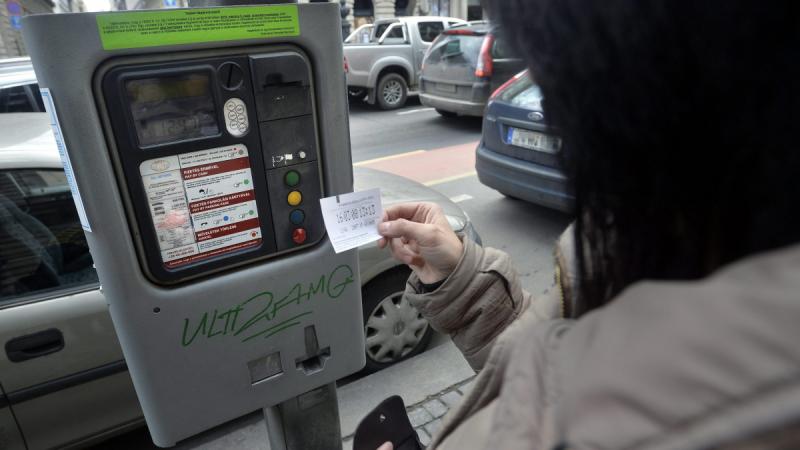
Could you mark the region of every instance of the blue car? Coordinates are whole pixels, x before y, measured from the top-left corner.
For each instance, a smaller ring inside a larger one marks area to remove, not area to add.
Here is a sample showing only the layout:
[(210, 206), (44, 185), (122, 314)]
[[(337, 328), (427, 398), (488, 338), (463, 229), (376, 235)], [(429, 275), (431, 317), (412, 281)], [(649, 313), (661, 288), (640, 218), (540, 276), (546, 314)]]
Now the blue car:
[(542, 105), (542, 92), (527, 70), (515, 76), (497, 90), (491, 97), (484, 115), (482, 138), (476, 154), (476, 171), (481, 182), (507, 196), (567, 212), (574, 208), (574, 197), (570, 191), (560, 163), (561, 139), (554, 130), (546, 125)]

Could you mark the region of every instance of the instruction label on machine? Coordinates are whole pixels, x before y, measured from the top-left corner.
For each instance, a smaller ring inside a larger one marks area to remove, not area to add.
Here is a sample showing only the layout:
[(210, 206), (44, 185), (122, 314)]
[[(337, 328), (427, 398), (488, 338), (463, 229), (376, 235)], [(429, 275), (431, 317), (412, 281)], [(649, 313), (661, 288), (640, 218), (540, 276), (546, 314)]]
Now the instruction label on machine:
[(221, 255), (260, 245), (262, 239), (260, 223), (252, 181), (252, 176), (247, 148), (243, 145), (234, 145), (144, 161), (140, 166), (140, 171), (165, 268), (174, 268)]
[(102, 45), (105, 50), (113, 50), (220, 41), (274, 37), (299, 36), (300, 31), (297, 5), (272, 5), (265, 6), (230, 7), (222, 8), (197, 8), (174, 10), (143, 11), (110, 13), (97, 15), (96, 20)]

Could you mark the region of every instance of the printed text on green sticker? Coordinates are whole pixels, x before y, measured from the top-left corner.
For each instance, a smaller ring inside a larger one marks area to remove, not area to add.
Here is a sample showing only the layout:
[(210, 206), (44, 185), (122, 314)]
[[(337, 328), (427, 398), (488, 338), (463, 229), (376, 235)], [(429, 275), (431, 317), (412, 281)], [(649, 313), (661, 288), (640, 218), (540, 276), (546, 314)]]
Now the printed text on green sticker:
[(104, 50), (113, 50), (159, 46), (259, 38), (298, 36), (300, 32), (297, 5), (262, 6), (149, 11), (100, 14), (96, 16), (100, 36)]

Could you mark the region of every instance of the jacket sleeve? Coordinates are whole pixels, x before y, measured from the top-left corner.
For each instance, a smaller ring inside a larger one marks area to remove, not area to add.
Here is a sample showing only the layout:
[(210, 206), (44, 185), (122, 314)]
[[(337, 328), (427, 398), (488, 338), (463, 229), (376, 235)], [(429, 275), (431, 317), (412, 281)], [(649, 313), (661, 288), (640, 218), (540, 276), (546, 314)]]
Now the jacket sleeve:
[(429, 321), (435, 330), (450, 335), (473, 369), (477, 371), (482, 369), (494, 341), (514, 320), (527, 310), (541, 320), (546, 320), (561, 317), (561, 305), (557, 296), (545, 296), (534, 300), (529, 293), (522, 290), (516, 271), (512, 268), (509, 255), (496, 249), (482, 247), (464, 237), (464, 252), (455, 270), (440, 287), (430, 293), (422, 293), (418, 290), (419, 280), (415, 274), (411, 275), (406, 288), (406, 297)]

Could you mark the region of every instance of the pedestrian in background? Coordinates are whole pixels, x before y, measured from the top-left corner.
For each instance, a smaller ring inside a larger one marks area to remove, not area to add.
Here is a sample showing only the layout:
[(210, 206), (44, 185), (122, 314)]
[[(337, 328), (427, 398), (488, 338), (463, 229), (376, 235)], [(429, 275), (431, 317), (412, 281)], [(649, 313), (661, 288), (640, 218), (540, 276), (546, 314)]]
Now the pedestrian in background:
[(499, 0), (492, 3), (492, 14), (525, 56), (545, 98), (546, 120), (563, 134), (563, 160), (576, 196), (575, 222), (559, 245), (562, 289), (536, 298), (523, 291), (508, 255), (454, 235), (440, 209), (431, 203), (391, 206), (379, 229), (395, 256), (413, 269), (405, 294), (439, 332), (447, 332), (479, 375), (464, 404), (450, 415), (431, 449), (673, 448), (797, 448), (800, 444), (800, 202), (800, 147), (796, 130), (800, 124), (800, 4), (795, 2), (608, 0), (600, 3), (575, 0)]

